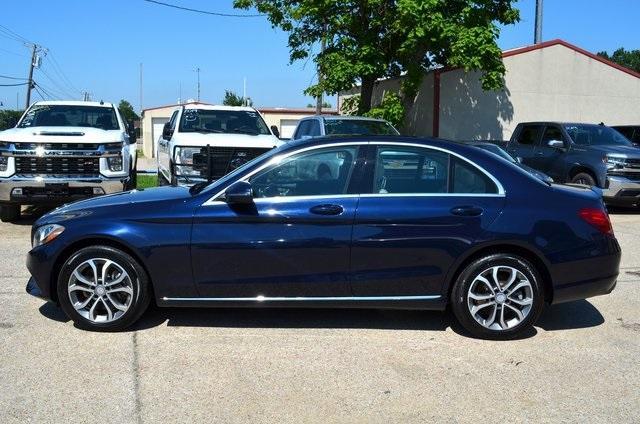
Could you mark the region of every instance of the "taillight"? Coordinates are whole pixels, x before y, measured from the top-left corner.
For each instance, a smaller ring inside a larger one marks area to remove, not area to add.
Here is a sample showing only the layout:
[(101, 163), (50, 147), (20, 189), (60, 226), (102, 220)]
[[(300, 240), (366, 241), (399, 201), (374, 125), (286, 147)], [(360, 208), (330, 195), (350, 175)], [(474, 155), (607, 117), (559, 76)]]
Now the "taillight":
[(613, 234), (613, 231), (609, 217), (605, 210), (594, 208), (584, 208), (579, 211), (579, 215), (583, 220), (597, 229), (601, 232), (605, 234)]

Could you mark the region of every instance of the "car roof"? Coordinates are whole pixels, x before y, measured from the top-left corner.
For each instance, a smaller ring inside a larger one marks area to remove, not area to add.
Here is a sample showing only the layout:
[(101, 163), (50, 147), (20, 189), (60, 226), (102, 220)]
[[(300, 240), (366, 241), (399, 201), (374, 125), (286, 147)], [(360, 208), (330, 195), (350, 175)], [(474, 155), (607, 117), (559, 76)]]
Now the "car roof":
[(192, 105), (182, 105), (187, 109), (199, 109), (203, 110), (224, 111), (244, 111), (257, 112), (257, 110), (252, 107), (246, 106), (235, 106), (219, 105), (197, 104)]
[(58, 105), (81, 106), (105, 107), (115, 107), (112, 103), (107, 102), (85, 101), (39, 101), (34, 103), (34, 105)]
[(323, 114), (319, 115), (314, 115), (305, 117), (300, 120), (309, 119), (321, 118), (325, 120), (342, 120), (365, 121), (387, 122), (389, 122), (383, 119), (368, 117), (361, 116), (343, 115), (330, 115)]

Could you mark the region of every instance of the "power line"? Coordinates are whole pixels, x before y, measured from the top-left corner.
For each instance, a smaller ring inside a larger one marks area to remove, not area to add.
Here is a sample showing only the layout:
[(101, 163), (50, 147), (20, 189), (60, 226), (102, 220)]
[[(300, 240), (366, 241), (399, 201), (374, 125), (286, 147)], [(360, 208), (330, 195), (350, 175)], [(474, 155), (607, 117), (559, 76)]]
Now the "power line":
[(34, 87), (39, 94), (38, 87), (43, 92), (49, 97), (55, 99), (53, 100), (57, 100), (60, 98), (57, 96), (52, 94), (47, 90), (40, 84), (34, 81)]
[(27, 80), (26, 78), (12, 77), (10, 76), (0, 75), (0, 78), (2, 78), (16, 80)]
[(63, 71), (57, 60), (51, 51), (48, 56), (51, 60), (53, 67), (54, 72), (58, 75), (67, 86), (74, 92), (81, 93), (81, 90), (76, 87), (66, 75)]
[(247, 18), (260, 17), (267, 16), (262, 14), (234, 14), (215, 12), (208, 11), (196, 9), (175, 5), (154, 0), (144, 0), (144, 1), (155, 4), (173, 8), (181, 10), (193, 12), (203, 14), (224, 17)]
[(4, 87), (8, 87), (19, 86), (28, 85), (28, 82), (23, 82), (25, 83), (8, 84), (0, 84), (0, 86)]
[(8, 50), (0, 48), (0, 51), (13, 55), (23, 57), (28, 57), (28, 56)]
[(31, 45), (35, 44), (24, 37), (20, 35), (8, 28), (2, 25), (0, 25), (0, 34), (4, 35), (6, 37), (14, 40), (20, 42)]
[(37, 70), (42, 73), (56, 88), (59, 92), (63, 94), (67, 97), (72, 98), (77, 97), (73, 94), (70, 94), (68, 90), (64, 87), (59, 84), (51, 78), (51, 77), (44, 69), (40, 68)]

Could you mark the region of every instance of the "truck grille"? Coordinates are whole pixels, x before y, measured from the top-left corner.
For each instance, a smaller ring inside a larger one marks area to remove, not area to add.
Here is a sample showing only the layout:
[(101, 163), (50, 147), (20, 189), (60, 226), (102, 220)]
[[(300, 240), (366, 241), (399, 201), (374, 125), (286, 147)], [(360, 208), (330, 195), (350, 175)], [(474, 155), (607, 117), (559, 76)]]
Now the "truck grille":
[[(211, 178), (215, 180), (223, 176), (259, 156), (270, 150), (269, 148), (249, 148), (227, 147), (210, 147), (211, 163)], [(209, 175), (207, 171), (208, 164), (207, 151), (207, 147), (201, 149), (200, 154), (193, 154), (193, 165), (196, 170), (199, 170), (202, 177), (207, 178)]]
[(25, 157), (17, 156), (15, 158), (16, 174), (45, 174), (78, 175), (98, 175), (100, 171), (99, 158), (57, 157)]
[[(97, 150), (100, 145), (93, 143), (29, 143), (24, 142), (20, 143), (15, 143), (15, 150), (34, 150), (39, 147), (43, 148), (48, 151), (63, 150), (71, 151), (84, 150)], [(108, 150), (122, 148), (122, 143), (116, 143), (109, 143), (101, 144)]]

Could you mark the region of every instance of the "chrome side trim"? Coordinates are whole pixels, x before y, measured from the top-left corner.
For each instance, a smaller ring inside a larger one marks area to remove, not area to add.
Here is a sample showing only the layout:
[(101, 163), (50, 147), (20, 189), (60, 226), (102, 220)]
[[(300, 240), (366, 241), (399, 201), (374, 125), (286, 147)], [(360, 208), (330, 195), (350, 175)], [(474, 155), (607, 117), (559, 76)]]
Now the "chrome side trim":
[(436, 300), (442, 297), (439, 295), (425, 295), (421, 296), (366, 296), (344, 297), (269, 297), (265, 296), (249, 297), (219, 297), (209, 298), (205, 297), (197, 298), (190, 297), (186, 298), (163, 297), (162, 300), (168, 302), (178, 301), (211, 302), (282, 302), (327, 301), (394, 301), (417, 300)]
[[(379, 141), (373, 142), (362, 141), (358, 142), (349, 142), (335, 143), (312, 146), (292, 151), (275, 157), (245, 176), (241, 179), (232, 182), (201, 205), (206, 206), (218, 205), (225, 202), (221, 200), (217, 200), (225, 191), (230, 185), (238, 181), (246, 181), (255, 174), (270, 166), (278, 163), (289, 156), (311, 150), (340, 146), (367, 145), (393, 145), (415, 147), (440, 151), (450, 154), (470, 164), (480, 170), (495, 183), (498, 189), (498, 193), (423, 193), (361, 194), (358, 196), (367, 197), (464, 197), (505, 197), (506, 192), (503, 186), (495, 177), (482, 167), (478, 165), (474, 162), (452, 151), (443, 148), (416, 143), (387, 141)], [(352, 195), (342, 195), (332, 196), (328, 195), (316, 196), (299, 196), (306, 198), (326, 198), (342, 196), (354, 197), (359, 195), (350, 194)], [(295, 199), (296, 195), (289, 197), (282, 197), (262, 198), (275, 200), (286, 199)]]

